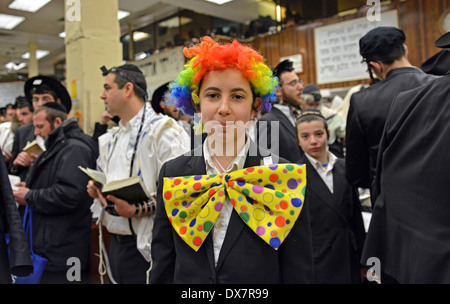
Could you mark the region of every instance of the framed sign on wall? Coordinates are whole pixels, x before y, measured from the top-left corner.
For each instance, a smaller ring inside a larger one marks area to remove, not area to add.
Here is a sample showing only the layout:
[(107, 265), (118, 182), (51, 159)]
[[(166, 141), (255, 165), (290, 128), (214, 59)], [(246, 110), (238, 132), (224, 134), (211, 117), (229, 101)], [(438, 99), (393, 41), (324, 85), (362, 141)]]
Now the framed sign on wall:
[(361, 62), (362, 58), (359, 52), (359, 39), (372, 29), (381, 26), (393, 26), (398, 27), (398, 17), (397, 10), (392, 10), (381, 14), (380, 21), (371, 21), (366, 17), (351, 20), (315, 28), (314, 33), (315, 39), (316, 71), (318, 84), (324, 84), (357, 80), (369, 78), (367, 71), (367, 65)]

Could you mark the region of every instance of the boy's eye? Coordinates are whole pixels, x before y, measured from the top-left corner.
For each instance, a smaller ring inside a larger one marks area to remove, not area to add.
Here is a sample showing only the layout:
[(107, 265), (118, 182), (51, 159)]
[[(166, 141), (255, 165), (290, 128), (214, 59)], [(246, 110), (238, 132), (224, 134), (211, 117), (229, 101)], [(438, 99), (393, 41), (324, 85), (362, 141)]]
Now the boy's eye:
[(217, 98), (219, 95), (216, 93), (208, 93), (207, 96), (208, 98), (213, 99)]

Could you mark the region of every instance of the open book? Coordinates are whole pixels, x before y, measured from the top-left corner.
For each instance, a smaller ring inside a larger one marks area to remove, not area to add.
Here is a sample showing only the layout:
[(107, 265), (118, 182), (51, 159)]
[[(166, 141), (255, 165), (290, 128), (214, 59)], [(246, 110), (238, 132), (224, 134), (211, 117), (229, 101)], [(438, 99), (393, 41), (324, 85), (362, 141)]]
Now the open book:
[(94, 180), (96, 185), (100, 190), (105, 197), (110, 194), (116, 197), (124, 200), (131, 204), (140, 202), (147, 201), (150, 196), (146, 189), (144, 184), (139, 176), (133, 176), (125, 179), (117, 180), (106, 183), (106, 177), (104, 173), (90, 168), (86, 168), (79, 166), (80, 170), (87, 174), (90, 178)]
[(11, 185), (11, 187), (13, 191), (16, 191), (20, 188), (14, 185), (18, 184), (17, 183), (21, 182), (21, 180), (19, 176), (13, 175), (8, 175), (9, 180)]
[(44, 150), (35, 139), (31, 142), (27, 142), (26, 146), (23, 149), (30, 157), (35, 158), (31, 155), (34, 154), (40, 155)]

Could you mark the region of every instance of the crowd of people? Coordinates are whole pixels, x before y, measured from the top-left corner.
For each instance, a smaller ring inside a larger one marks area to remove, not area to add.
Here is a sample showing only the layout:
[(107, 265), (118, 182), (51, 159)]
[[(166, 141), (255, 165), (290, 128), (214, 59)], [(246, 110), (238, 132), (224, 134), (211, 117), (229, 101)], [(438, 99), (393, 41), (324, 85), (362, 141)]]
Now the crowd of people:
[[(32, 210), (33, 251), (48, 260), (40, 283), (68, 283), (69, 258), (79, 259), (81, 277), (75, 282), (90, 283), (90, 277), (89, 246), (93, 218), (110, 235), (109, 248), (100, 247), (100, 259), (107, 269), (109, 281), (118, 284), (167, 283), (335, 284), (402, 283), (450, 283), (450, 267), (445, 240), (450, 228), (445, 218), (447, 154), (445, 136), (450, 119), (447, 109), (449, 67), (438, 63), (439, 75), (414, 67), (408, 60), (405, 32), (395, 27), (377, 27), (359, 40), (360, 55), (367, 64), (372, 83), (348, 95), (348, 112), (345, 116), (325, 103), (316, 84), (304, 85), (288, 59), (272, 69), (266, 64), (263, 56), (251, 47), (238, 42), (220, 43), (207, 36), (183, 51), (189, 60), (175, 81), (162, 85), (149, 99), (145, 77), (140, 69), (131, 64), (101, 69), (104, 79), (102, 98), (106, 109), (92, 135), (85, 134), (75, 118), (70, 118), (71, 100), (64, 86), (52, 77), (38, 76), (25, 81), (24, 96), (17, 98), (12, 121), (0, 124), (2, 198), (0, 224), (0, 283), (11, 283), (12, 276), (25, 276), (31, 272), (30, 246), (21, 227), (25, 205)], [(102, 192), (102, 187), (80, 170), (79, 166), (103, 172), (107, 183), (137, 176), (148, 193), (148, 200), (137, 202)], [(372, 216), (369, 227), (365, 227), (360, 191), (369, 190)], [(34, 139), (43, 151), (40, 155), (22, 151)], [(434, 45), (445, 49), (450, 47), (450, 33), (446, 33)], [(17, 175), (20, 179), (14, 192), (9, 186), (8, 175)], [(378, 267), (372, 267), (373, 257), (378, 260)]]

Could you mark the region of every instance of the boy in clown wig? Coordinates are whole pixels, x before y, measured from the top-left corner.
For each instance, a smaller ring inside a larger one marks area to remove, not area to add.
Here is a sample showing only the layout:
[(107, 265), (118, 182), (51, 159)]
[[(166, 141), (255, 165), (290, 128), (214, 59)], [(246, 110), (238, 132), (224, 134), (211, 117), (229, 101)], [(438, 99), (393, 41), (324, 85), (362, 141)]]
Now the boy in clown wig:
[(306, 170), (304, 165), (290, 164), (256, 145), (246, 133), (249, 123), (263, 107), (268, 112), (275, 97), (273, 91), (278, 82), (259, 53), (250, 47), (237, 42), (221, 44), (208, 37), (203, 37), (199, 44), (184, 49), (184, 53), (190, 60), (171, 86), (171, 101), (185, 113), (193, 115), (197, 112), (201, 119), (199, 130), (208, 134), (204, 144), (190, 153), (167, 162), (161, 167), (157, 199), (157, 212), (153, 233), (151, 283), (203, 284), (216, 283), (253, 283), (257, 284), (296, 283), (313, 283), (313, 259), (308, 207), (304, 202), (306, 183)]

